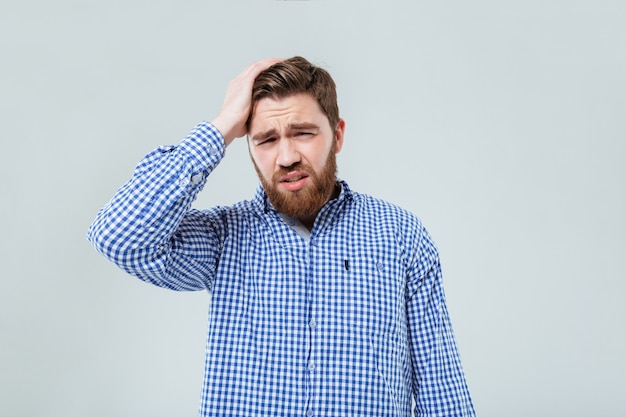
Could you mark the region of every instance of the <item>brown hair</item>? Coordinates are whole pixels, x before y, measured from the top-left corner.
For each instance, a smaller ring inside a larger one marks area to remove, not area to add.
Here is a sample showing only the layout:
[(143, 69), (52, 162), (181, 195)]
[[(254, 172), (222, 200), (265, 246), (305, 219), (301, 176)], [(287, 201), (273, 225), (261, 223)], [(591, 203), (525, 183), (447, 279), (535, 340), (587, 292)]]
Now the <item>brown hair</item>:
[(307, 93), (316, 99), (321, 109), (328, 119), (331, 127), (334, 131), (339, 121), (339, 112), (337, 103), (336, 86), (330, 74), (325, 70), (312, 64), (303, 57), (296, 56), (275, 64), (259, 74), (255, 80), (252, 91), (252, 111), (247, 121), (248, 126), (258, 100), (268, 97), (275, 98), (282, 98), (299, 93)]

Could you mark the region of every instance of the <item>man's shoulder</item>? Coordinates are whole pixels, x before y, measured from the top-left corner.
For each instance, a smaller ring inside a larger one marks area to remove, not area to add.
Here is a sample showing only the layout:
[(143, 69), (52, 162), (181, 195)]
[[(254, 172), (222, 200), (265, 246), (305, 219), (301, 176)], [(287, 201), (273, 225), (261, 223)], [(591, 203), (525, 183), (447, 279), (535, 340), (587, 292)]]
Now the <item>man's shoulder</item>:
[(364, 193), (353, 192), (353, 197), (354, 199), (362, 209), (385, 220), (395, 220), (405, 222), (411, 222), (420, 223), (419, 217), (409, 210), (389, 201)]
[(418, 249), (424, 237), (429, 235), (419, 217), (409, 210), (387, 200), (362, 193), (353, 193), (354, 209), (351, 226), (353, 235), (365, 234), (370, 242), (376, 242), (387, 246), (386, 252), (392, 247), (400, 248), (401, 252), (409, 259)]
[(410, 239), (416, 238), (423, 233), (424, 227), (419, 217), (409, 210), (389, 201), (364, 193), (353, 192), (352, 197), (355, 203), (356, 215), (360, 220), (359, 223), (363, 226), (367, 225), (368, 228), (376, 228), (382, 233), (385, 229), (388, 233)]

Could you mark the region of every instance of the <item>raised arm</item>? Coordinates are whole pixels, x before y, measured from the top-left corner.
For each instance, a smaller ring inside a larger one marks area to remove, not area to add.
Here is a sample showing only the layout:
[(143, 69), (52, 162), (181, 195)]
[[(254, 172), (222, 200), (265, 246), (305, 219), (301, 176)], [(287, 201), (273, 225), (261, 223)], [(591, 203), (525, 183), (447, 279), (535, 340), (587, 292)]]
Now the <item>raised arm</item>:
[(88, 239), (101, 254), (127, 272), (145, 281), (174, 290), (191, 290), (210, 289), (212, 277), (218, 262), (220, 239), (223, 233), (220, 209), (209, 210), (206, 215), (191, 209), (191, 205), (209, 175), (221, 161), (225, 147), (237, 137), (246, 135), (245, 123), (250, 111), (251, 91), (254, 80), (259, 73), (280, 60), (268, 59), (252, 63), (237, 77), (230, 82), (221, 111), (212, 123), (203, 122), (196, 126), (177, 146), (161, 147), (148, 154), (137, 166), (131, 179), (125, 183), (98, 213), (87, 233)]

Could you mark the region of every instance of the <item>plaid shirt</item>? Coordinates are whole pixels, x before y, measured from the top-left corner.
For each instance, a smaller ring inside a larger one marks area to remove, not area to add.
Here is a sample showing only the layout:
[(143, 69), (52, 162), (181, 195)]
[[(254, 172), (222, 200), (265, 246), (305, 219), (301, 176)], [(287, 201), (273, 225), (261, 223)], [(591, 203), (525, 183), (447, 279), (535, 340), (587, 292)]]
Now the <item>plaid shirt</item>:
[(97, 250), (127, 272), (147, 282), (174, 290), (208, 290), (212, 295), (212, 312), (209, 325), (201, 416), (251, 415), (344, 416), (371, 415), (411, 416), (411, 398), (415, 398), (416, 416), (474, 416), (474, 411), (466, 385), (446, 307), (438, 253), (428, 233), (414, 215), (384, 201), (351, 191), (344, 181), (339, 197), (328, 202), (321, 210), (308, 237), (273, 209), (260, 185), (252, 200), (206, 210), (191, 209), (191, 203), (225, 153), (222, 135), (213, 126), (205, 122), (198, 125), (178, 146), (162, 147), (152, 152), (138, 165), (133, 176), (99, 212), (87, 235)]

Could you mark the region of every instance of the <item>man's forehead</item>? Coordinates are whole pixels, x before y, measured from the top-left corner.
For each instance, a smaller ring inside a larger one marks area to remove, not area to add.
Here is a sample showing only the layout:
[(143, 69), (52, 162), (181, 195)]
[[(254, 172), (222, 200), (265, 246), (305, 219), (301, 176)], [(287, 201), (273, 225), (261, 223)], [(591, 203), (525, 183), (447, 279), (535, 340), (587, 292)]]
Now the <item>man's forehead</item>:
[(328, 120), (316, 99), (311, 94), (305, 93), (297, 93), (283, 97), (270, 96), (259, 99), (254, 105), (251, 114), (249, 126), (250, 130), (262, 129), (265, 122), (270, 123), (279, 120), (285, 125), (295, 125), (314, 124), (319, 126), (322, 118)]

